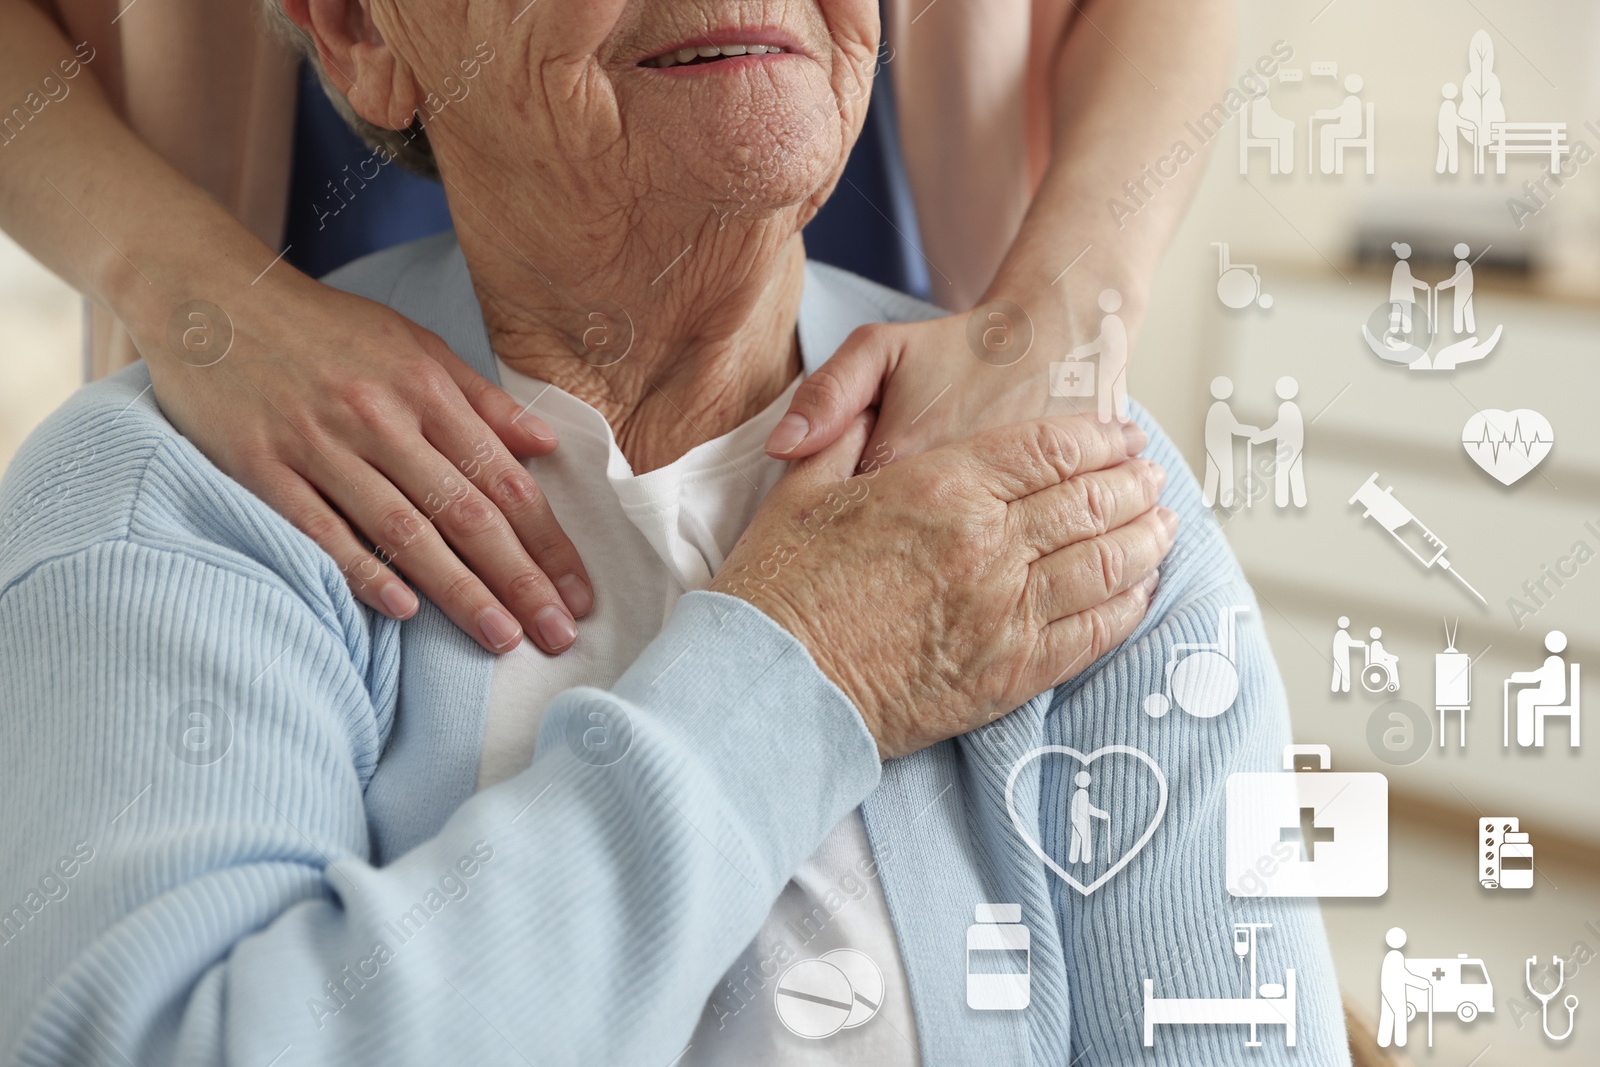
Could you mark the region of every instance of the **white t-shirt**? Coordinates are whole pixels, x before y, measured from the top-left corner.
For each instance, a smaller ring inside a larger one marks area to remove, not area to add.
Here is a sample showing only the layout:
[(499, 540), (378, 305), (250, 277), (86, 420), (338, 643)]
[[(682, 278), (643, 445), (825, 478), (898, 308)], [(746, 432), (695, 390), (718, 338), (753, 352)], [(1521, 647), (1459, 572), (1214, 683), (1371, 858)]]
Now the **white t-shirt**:
[[(563, 528), (578, 548), (595, 588), (595, 609), (580, 622), (577, 643), (560, 657), (548, 657), (528, 641), (496, 660), (476, 787), (483, 789), (525, 769), (532, 759), (541, 717), (553, 696), (576, 685), (610, 686), (661, 629), (680, 595), (706, 587), (786, 465), (765, 455), (762, 445), (790, 402), (794, 385), (758, 415), (720, 438), (702, 443), (666, 467), (636, 477), (615, 441), (610, 426), (596, 409), (560, 389), (518, 373), (500, 362), (501, 387), (553, 427), (562, 441), (554, 454), (526, 461)], [(905, 974), (860, 812), (849, 814), (791, 878), (759, 933), (712, 997), (679, 1067), (761, 1064), (788, 1067), (813, 1064), (915, 1067), (920, 1060)]]

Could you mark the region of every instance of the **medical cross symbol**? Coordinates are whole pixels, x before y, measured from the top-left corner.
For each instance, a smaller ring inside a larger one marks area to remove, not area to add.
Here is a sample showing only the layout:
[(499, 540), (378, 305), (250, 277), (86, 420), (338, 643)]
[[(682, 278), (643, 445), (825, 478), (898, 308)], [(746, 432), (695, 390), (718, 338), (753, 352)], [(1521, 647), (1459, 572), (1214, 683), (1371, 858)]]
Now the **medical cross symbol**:
[(1432, 973), (1433, 979), (1437, 982), (1442, 982), (1445, 976), (1445, 973), (1442, 968), (1436, 968)]
[(1299, 826), (1282, 828), (1280, 832), (1280, 841), (1298, 841), (1301, 846), (1301, 858), (1309, 862), (1315, 862), (1315, 846), (1318, 841), (1332, 842), (1335, 838), (1335, 830), (1331, 827), (1317, 826), (1315, 822), (1316, 809), (1308, 807), (1299, 808)]
[(1069, 387), (1076, 387), (1082, 379), (1076, 370), (1069, 369), (1062, 372), (1062, 382)]

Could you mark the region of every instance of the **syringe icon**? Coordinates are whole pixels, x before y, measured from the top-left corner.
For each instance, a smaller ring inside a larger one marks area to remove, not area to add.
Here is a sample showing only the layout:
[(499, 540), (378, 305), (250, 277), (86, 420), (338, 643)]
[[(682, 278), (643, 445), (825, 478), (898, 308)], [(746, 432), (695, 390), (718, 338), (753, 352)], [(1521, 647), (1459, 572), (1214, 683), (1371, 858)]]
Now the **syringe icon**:
[(1375, 482), (1379, 474), (1374, 471), (1349, 500), (1351, 504), (1360, 503), (1364, 508), (1363, 518), (1372, 517), (1387, 531), (1420, 563), (1426, 568), (1438, 566), (1453, 575), (1487, 607), (1487, 602), (1480, 593), (1467, 582), (1445, 557), (1446, 545), (1392, 496), (1392, 487), (1380, 490)]

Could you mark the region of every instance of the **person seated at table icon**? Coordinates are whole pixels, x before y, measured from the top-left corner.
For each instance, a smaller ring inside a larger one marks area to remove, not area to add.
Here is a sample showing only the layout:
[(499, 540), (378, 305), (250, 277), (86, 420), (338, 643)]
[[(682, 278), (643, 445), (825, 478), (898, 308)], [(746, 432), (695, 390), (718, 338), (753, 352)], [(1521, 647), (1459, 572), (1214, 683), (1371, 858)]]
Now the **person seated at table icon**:
[[(1550, 654), (1539, 669), (1512, 673), (1506, 680), (1507, 689), (1514, 685), (1527, 686), (1516, 693), (1517, 723), (1517, 743), (1523, 747), (1543, 744), (1543, 732), (1538, 710), (1560, 706), (1567, 701), (1567, 665), (1561, 654), (1566, 648), (1567, 640), (1563, 631), (1555, 630), (1546, 634), (1545, 647)], [(1578, 741), (1577, 708), (1573, 707), (1572, 743), (1575, 747)], [(1577, 697), (1573, 694), (1574, 706)]]
[(1092, 863), (1093, 819), (1105, 820), (1108, 833), (1110, 821), (1109, 812), (1093, 806), (1089, 799), (1088, 787), (1093, 779), (1087, 770), (1077, 772), (1074, 780), (1076, 787), (1069, 802), (1069, 818), (1071, 829), (1068, 863), (1073, 864)]
[(1475, 335), (1475, 321), (1472, 302), (1474, 287), (1472, 264), (1466, 259), (1471, 249), (1464, 243), (1457, 243), (1452, 250), (1458, 259), (1455, 272), (1452, 277), (1437, 284), (1434, 291), (1441, 292), (1446, 289), (1453, 289), (1453, 316), (1452, 329), (1457, 336)]
[(1311, 117), (1311, 126), (1320, 121), (1326, 122), (1319, 131), (1320, 139), (1319, 151), (1320, 169), (1323, 174), (1330, 174), (1334, 172), (1338, 160), (1340, 140), (1358, 140), (1363, 134), (1363, 103), (1358, 94), (1363, 86), (1363, 79), (1358, 74), (1350, 74), (1343, 83), (1348, 95), (1336, 108), (1315, 111)]

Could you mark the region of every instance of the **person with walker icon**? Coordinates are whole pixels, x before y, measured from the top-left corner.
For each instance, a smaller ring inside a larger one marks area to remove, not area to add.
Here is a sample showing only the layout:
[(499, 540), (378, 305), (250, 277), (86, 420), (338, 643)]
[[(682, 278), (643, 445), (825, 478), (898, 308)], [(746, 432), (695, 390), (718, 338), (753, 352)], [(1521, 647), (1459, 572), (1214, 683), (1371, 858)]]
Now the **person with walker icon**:
[(1377, 1042), (1380, 1047), (1403, 1047), (1407, 1044), (1408, 1016), (1408, 989), (1416, 989), (1431, 993), (1431, 987), (1408, 969), (1403, 951), (1408, 936), (1402, 928), (1396, 927), (1388, 931), (1385, 939), (1389, 949), (1382, 962), (1380, 977), (1380, 989), (1381, 1003)]

